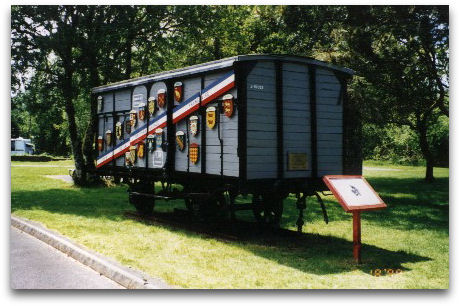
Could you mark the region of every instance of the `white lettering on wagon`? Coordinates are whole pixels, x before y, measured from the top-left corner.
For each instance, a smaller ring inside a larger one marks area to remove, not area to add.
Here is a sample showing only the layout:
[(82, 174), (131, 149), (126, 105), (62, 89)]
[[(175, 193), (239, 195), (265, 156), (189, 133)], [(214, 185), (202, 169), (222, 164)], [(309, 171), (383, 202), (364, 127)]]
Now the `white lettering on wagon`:
[(256, 84), (250, 84), (250, 89), (261, 90), (261, 91), (264, 90), (264, 85)]

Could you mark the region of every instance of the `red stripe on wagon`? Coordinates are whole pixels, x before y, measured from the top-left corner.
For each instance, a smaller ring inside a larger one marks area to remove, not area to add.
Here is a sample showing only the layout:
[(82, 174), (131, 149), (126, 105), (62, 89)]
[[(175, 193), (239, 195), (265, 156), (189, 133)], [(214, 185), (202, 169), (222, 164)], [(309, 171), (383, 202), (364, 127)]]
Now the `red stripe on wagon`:
[(173, 124), (175, 124), (179, 121), (181, 120), (187, 116), (191, 113), (194, 112), (199, 109), (200, 105), (199, 102), (198, 104), (186, 111), (184, 113), (173, 119)]
[(233, 80), (232, 82), (222, 88), (215, 93), (205, 99), (201, 101), (201, 105), (203, 106), (211, 102), (216, 98), (221, 95), (225, 92), (233, 88), (235, 84), (235, 83)]
[(112, 160), (113, 160), (113, 156), (107, 159), (101, 163), (96, 165), (96, 168), (98, 168), (106, 164)]

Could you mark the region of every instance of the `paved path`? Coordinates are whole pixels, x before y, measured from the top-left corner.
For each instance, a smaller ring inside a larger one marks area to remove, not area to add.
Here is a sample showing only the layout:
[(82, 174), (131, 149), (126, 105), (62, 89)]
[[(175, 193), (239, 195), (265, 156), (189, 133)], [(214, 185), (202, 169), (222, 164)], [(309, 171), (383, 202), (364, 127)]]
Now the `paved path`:
[(10, 227), (10, 284), (12, 289), (123, 289), (125, 288), (62, 253), (54, 248), (35, 238), (13, 227)]
[(73, 180), (71, 176), (69, 175), (44, 175), (45, 177), (55, 179), (61, 180), (67, 183), (69, 183), (73, 184)]

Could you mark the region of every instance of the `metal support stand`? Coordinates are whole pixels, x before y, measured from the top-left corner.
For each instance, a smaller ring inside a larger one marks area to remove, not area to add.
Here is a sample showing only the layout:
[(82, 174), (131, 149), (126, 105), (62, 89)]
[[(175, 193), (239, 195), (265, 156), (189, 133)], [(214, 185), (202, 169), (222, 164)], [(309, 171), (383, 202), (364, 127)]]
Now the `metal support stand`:
[(355, 260), (359, 265), (361, 262), (361, 222), (360, 211), (354, 211), (353, 214), (353, 255)]
[(323, 201), (318, 192), (315, 192), (315, 196), (316, 194), (317, 199), (320, 204), (322, 211), (324, 220), (327, 225), (328, 223), (328, 217), (326, 209)]
[(236, 219), (235, 212), (236, 209), (235, 204), (235, 200), (236, 196), (231, 192), (229, 193), (230, 205), (230, 218), (233, 223)]
[(302, 228), (305, 222), (304, 223), (303, 216), (303, 210), (307, 209), (306, 208), (306, 197), (307, 196), (303, 195), (301, 197), (299, 193), (297, 196), (297, 201), (296, 206), (299, 211), (299, 215), (297, 221), (296, 220), (297, 230), (299, 233), (302, 232)]

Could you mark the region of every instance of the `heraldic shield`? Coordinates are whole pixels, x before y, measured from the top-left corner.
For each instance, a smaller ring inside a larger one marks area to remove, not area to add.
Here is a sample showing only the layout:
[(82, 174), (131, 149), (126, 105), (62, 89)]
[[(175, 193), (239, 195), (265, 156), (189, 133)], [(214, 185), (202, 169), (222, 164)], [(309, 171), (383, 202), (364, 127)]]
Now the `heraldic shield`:
[(156, 146), (158, 149), (162, 149), (163, 141), (163, 129), (161, 128), (159, 128), (155, 130), (155, 138)]
[(148, 102), (148, 111), (150, 116), (152, 116), (155, 112), (155, 97), (149, 97)]
[(136, 151), (137, 147), (135, 146), (130, 146), (130, 149), (128, 153), (127, 151), (127, 156), (126, 158), (128, 163), (128, 159), (129, 161), (129, 165), (134, 165), (134, 164), (136, 160)]
[(143, 159), (144, 158), (144, 154), (145, 146), (144, 142), (141, 142), (137, 144), (137, 156), (139, 159)]
[(226, 94), (223, 98), (223, 102), (224, 114), (229, 118), (233, 115), (234, 107), (233, 96), (230, 94)]
[(147, 149), (150, 151), (148, 152), (153, 152), (155, 148), (155, 136), (151, 134), (147, 136)]
[(135, 127), (137, 123), (137, 114), (135, 110), (131, 110), (130, 113), (130, 123), (131, 127)]
[(163, 108), (165, 108), (164, 107), (166, 103), (166, 93), (165, 89), (159, 89), (157, 93), (157, 99), (158, 107)]
[(103, 138), (102, 136), (98, 136), (97, 141), (97, 145), (98, 151), (102, 151), (103, 149)]
[(180, 102), (182, 100), (183, 94), (183, 86), (182, 82), (176, 82), (174, 85), (174, 96), (175, 102)]
[(132, 129), (131, 128), (131, 121), (129, 119), (125, 118), (124, 125), (125, 127), (125, 131), (128, 136), (130, 134)]
[(98, 113), (102, 112), (103, 108), (103, 98), (102, 96), (98, 96), (97, 99), (97, 111)]
[(185, 133), (183, 131), (180, 131), (176, 132), (176, 140), (177, 148), (180, 150), (178, 151), (183, 151), (185, 147)]
[(123, 129), (122, 122), (117, 122), (115, 126), (115, 135), (118, 140), (121, 140), (123, 136)]
[(207, 126), (211, 129), (213, 129), (216, 123), (216, 108), (212, 106), (206, 109), (206, 122)]
[(199, 132), (198, 116), (191, 116), (189, 120), (190, 121), (189, 123), (190, 133), (194, 136), (196, 136)]
[(144, 121), (145, 119), (145, 104), (143, 103), (142, 102), (139, 106), (138, 113), (139, 120)]
[(106, 133), (106, 146), (110, 146), (112, 143), (112, 134), (111, 130), (107, 130)]
[(196, 164), (198, 163), (199, 157), (199, 145), (196, 143), (191, 143), (189, 147), (189, 158), (191, 163)]
[(129, 151), (125, 153), (125, 162), (126, 166), (132, 166), (134, 164), (131, 160), (131, 154)]

